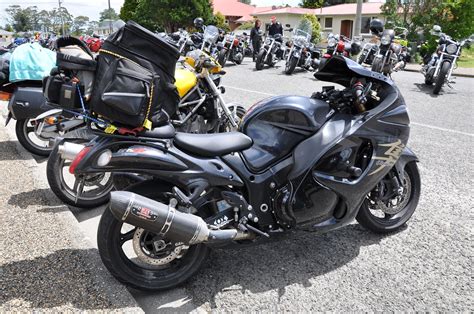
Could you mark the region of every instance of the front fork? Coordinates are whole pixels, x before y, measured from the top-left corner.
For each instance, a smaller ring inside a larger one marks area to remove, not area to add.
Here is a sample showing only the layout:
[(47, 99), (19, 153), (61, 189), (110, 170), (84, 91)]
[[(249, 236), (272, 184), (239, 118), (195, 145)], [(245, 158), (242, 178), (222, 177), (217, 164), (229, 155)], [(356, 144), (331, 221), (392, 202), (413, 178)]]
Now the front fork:
[[(202, 76), (203, 76), (211, 90), (214, 97), (216, 97), (218, 101), (218, 104), (223, 112), (230, 122), (233, 128), (235, 128), (238, 126), (233, 114), (232, 113), (226, 105), (221, 92), (210, 77), (209, 73), (206, 69)], [(217, 110), (219, 118), (221, 118), (219, 109)]]

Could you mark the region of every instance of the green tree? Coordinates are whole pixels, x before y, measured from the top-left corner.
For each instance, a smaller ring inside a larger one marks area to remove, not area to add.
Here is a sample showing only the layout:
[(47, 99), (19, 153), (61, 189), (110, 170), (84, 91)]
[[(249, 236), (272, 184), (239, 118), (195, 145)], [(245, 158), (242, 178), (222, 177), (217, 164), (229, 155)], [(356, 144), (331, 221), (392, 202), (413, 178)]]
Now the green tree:
[[(60, 8), (51, 10), (49, 14), (51, 18), (52, 29), (53, 31), (62, 35), (68, 34), (70, 32), (73, 22), (73, 16), (68, 12), (67, 8), (63, 7)], [(64, 28), (65, 34), (63, 34), (63, 30), (62, 26), (64, 23)]]
[(214, 15), (214, 22), (213, 22), (217, 27), (222, 29), (226, 31), (230, 31), (229, 25), (225, 23), (225, 17), (222, 13), (218, 12)]
[(117, 20), (119, 17), (115, 10), (112, 8), (108, 9), (106, 9), (100, 12), (100, 15), (99, 22), (103, 22), (105, 20)]
[(121, 7), (119, 17), (124, 21), (135, 20), (135, 12), (138, 5), (140, 1), (138, 0), (125, 0), (123, 6)]
[[(140, 0), (135, 12), (135, 21), (152, 30), (165, 30), (172, 33), (182, 27), (191, 27), (195, 17), (202, 17), (206, 23), (212, 23), (214, 19), (212, 8), (209, 0)], [(158, 10), (157, 8), (167, 8)]]
[(86, 27), (89, 21), (89, 17), (85, 16), (78, 16), (74, 18), (72, 28), (72, 34), (75, 35), (80, 35), (84, 33), (86, 29)]
[(324, 0), (303, 0), (301, 4), (300, 2), (300, 6), (304, 8), (319, 8), (323, 6)]
[(316, 44), (317, 43), (319, 43), (321, 39), (321, 28), (320, 24), (317, 19), (316, 15), (312, 14), (305, 14), (304, 16), (303, 14), (302, 20), (306, 20), (310, 22), (312, 27), (312, 36), (311, 41)]
[(18, 5), (11, 5), (4, 10), (8, 15), (8, 21), (12, 26), (16, 32), (22, 32), (27, 31), (32, 29), (32, 25), (33, 19), (31, 15), (31, 11), (24, 9)]
[(97, 21), (90, 21), (87, 25), (87, 27), (86, 34), (91, 35), (94, 33), (94, 29), (98, 28), (99, 26), (99, 22)]

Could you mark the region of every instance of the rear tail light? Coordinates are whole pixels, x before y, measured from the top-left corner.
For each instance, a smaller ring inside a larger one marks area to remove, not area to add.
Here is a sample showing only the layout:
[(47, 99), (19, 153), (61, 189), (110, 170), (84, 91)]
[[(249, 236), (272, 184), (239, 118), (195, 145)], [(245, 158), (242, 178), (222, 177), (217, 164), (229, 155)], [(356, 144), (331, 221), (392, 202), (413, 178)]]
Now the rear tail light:
[(5, 91), (0, 91), (0, 101), (9, 101), (12, 95), (12, 93), (4, 92)]
[(92, 147), (90, 146), (86, 146), (77, 154), (75, 158), (72, 162), (69, 168), (69, 172), (72, 174), (74, 174), (77, 166), (86, 155), (88, 154)]

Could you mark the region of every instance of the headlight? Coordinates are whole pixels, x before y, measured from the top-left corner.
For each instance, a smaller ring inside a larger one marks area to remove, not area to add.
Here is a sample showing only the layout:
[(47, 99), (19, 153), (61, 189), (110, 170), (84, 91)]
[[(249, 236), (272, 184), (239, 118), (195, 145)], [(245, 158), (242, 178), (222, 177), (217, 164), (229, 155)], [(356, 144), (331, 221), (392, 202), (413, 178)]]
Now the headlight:
[(449, 44), (446, 48), (446, 52), (449, 54), (454, 54), (456, 53), (458, 48), (457, 45), (453, 44)]
[(382, 45), (386, 45), (390, 44), (391, 39), (390, 35), (385, 35), (384, 36), (383, 35), (381, 39), (381, 43)]
[(332, 39), (331, 37), (328, 41), (328, 46), (330, 47), (334, 47), (336, 45), (337, 41), (336, 39), (332, 37)]

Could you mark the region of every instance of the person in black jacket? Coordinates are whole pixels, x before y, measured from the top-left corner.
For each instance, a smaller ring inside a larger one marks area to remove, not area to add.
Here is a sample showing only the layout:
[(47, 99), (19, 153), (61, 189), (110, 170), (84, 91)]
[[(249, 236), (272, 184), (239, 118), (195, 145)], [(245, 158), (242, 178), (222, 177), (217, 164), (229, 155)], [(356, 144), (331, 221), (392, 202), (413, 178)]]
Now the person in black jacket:
[(277, 34), (279, 34), (283, 35), (283, 30), (282, 25), (278, 22), (277, 21), (275, 16), (272, 16), (271, 19), (271, 25), (269, 26), (268, 33), (269, 36), (273, 36)]
[(258, 53), (260, 49), (262, 41), (261, 28), (261, 22), (258, 18), (255, 22), (254, 26), (251, 30), (250, 37), (251, 43), (252, 41), (253, 53), (253, 61), (255, 61)]

